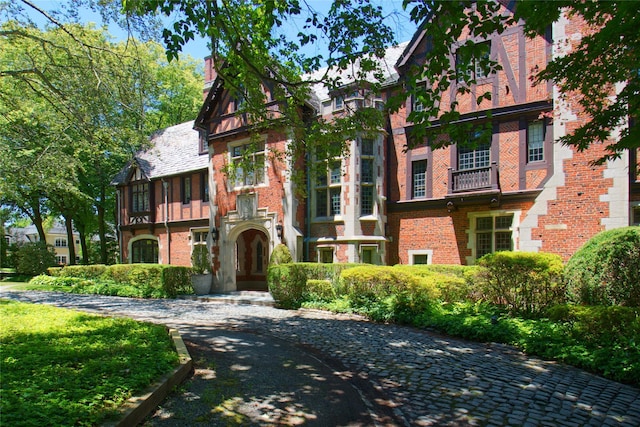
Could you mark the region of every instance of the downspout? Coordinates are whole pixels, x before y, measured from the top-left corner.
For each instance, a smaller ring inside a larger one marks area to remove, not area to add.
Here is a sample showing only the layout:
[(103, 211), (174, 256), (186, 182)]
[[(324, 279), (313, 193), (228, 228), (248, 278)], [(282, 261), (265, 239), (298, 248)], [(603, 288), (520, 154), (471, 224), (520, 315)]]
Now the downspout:
[(311, 225), (311, 221), (310, 190), (310, 176), (308, 168), (309, 160), (309, 154), (307, 151), (305, 154), (306, 184), (306, 199), (305, 208), (306, 222), (305, 226), (306, 230), (306, 235), (304, 239), (304, 249), (303, 260), (309, 262), (310, 260), (309, 245)]
[(118, 239), (119, 255), (119, 259), (120, 263), (123, 263), (123, 253), (124, 251), (122, 245), (123, 239), (122, 235), (121, 222), (121, 214), (122, 216), (121, 207), (121, 197), (122, 187), (121, 189), (117, 189), (116, 194), (116, 203), (117, 207), (116, 212), (116, 228), (117, 232), (116, 234)]
[(167, 264), (171, 265), (171, 237), (170, 230), (168, 222), (169, 209), (168, 202), (168, 182), (163, 179), (161, 179), (164, 191), (164, 203), (165, 207), (164, 224), (167, 237)]

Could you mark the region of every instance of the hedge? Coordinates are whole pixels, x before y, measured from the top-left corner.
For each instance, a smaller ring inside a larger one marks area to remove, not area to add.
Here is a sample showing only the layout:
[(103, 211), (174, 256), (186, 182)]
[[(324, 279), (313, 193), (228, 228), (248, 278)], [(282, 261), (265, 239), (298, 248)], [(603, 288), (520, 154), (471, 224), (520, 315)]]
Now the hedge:
[(493, 304), (504, 307), (512, 313), (524, 315), (540, 315), (549, 307), (566, 301), (565, 290), (562, 280), (563, 266), (562, 260), (559, 255), (547, 253), (517, 252), (504, 251), (487, 254), (478, 261), (478, 265), (485, 268), (477, 275), (484, 299)]
[(564, 274), (564, 279), (566, 283), (570, 300), (575, 303), (595, 305), (611, 305), (640, 306), (640, 226), (630, 226), (602, 232), (594, 236), (573, 255), (568, 262)]
[[(180, 294), (192, 294), (191, 279), (192, 269), (187, 267), (153, 264), (119, 264), (107, 266), (101, 265), (77, 266), (67, 266), (60, 270), (49, 270), (61, 279), (68, 278), (81, 279), (92, 282), (94, 286), (92, 289), (95, 293), (113, 295), (123, 295), (150, 298), (173, 298)], [(87, 287), (89, 283), (74, 281), (74, 286), (78, 289)], [(71, 282), (62, 280), (54, 283), (61, 286), (71, 286)], [(44, 284), (43, 279), (35, 282)]]

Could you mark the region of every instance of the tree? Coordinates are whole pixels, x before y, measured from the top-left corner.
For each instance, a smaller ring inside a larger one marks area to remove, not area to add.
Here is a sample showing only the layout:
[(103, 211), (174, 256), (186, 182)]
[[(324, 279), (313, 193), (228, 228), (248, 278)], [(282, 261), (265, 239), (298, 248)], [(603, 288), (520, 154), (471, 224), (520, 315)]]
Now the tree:
[[(43, 241), (42, 216), (49, 211), (65, 216), (70, 231), (72, 220), (80, 233), (84, 257), (88, 253), (86, 241), (94, 232), (100, 235), (102, 262), (107, 262), (108, 224), (115, 205), (114, 188), (109, 184), (112, 178), (140, 147), (146, 144), (148, 135), (160, 127), (166, 127), (195, 117), (201, 101), (201, 71), (199, 65), (190, 58), (168, 64), (162, 48), (153, 42), (142, 43), (132, 38), (126, 42), (115, 43), (105, 31), (65, 22), (40, 10), (50, 23), (44, 31), (35, 27), (17, 11), (10, 15), (13, 19), (0, 26), (0, 164), (0, 173), (7, 179), (0, 183), (2, 203), (10, 204), (30, 217), (38, 229)], [(72, 15), (55, 15), (71, 21)], [(27, 0), (17, 3), (32, 6)]]
[[(473, 78), (471, 73), (456, 73), (448, 59), (464, 28), (469, 28), (471, 35), (480, 38), (503, 30), (522, 18), (528, 36), (541, 35), (563, 12), (583, 19), (594, 32), (585, 36), (570, 54), (555, 59), (537, 74), (536, 82), (554, 81), (564, 93), (578, 92), (581, 97), (580, 103), (592, 119), (560, 140), (583, 151), (595, 142), (607, 143), (607, 152), (598, 162), (618, 158), (625, 149), (640, 147), (639, 128), (625, 126), (630, 117), (637, 117), (639, 100), (638, 65), (640, 2), (617, 1), (597, 2), (576, 2), (565, 0), (554, 2), (517, 2), (515, 15), (497, 13), (500, 7), (498, 1), (475, 1), (404, 0), (404, 6), (410, 13), (411, 19), (430, 36), (431, 51), (427, 53), (426, 66), (409, 74), (402, 91), (388, 104), (391, 110), (397, 109), (409, 97), (420, 99), (424, 111), (411, 113), (409, 120), (416, 124), (415, 141), (430, 136), (446, 135), (434, 147), (450, 144), (460, 135), (468, 135), (468, 128), (459, 122), (460, 115), (453, 103), (443, 115), (440, 110), (440, 94), (456, 79), (461, 78), (469, 87)], [(379, 9), (364, 1), (334, 0), (326, 16), (322, 16), (299, 0), (274, 0), (262, 3), (245, 0), (226, 0), (219, 2), (180, 0), (123, 0), (125, 11), (131, 16), (178, 13), (182, 18), (163, 32), (168, 57), (173, 58), (196, 33), (211, 40), (211, 48), (226, 85), (233, 90), (242, 90), (251, 98), (260, 101), (260, 84), (265, 81), (277, 83), (292, 102), (300, 105), (313, 83), (321, 82), (330, 90), (339, 89), (344, 82), (340, 77), (350, 73), (315, 73), (325, 64), (329, 70), (347, 71), (359, 61), (362, 66), (353, 76), (355, 80), (374, 80), (381, 75), (373, 62), (393, 40), (390, 27), (385, 24)], [(466, 55), (477, 60), (486, 73), (497, 70), (498, 64), (484, 57), (481, 46), (468, 40), (462, 47)], [(379, 124), (379, 117), (365, 116), (346, 122), (336, 121), (337, 128), (352, 132), (360, 128), (372, 128)], [(278, 31), (293, 18), (303, 15), (307, 17), (302, 30), (295, 39), (288, 39)], [(301, 54), (299, 48), (318, 41), (318, 33), (328, 45), (329, 56)], [(314, 75), (313, 79), (300, 80), (301, 74)], [(439, 118), (439, 127), (430, 126), (434, 118)], [(429, 86), (416, 84), (421, 79), (430, 82)], [(260, 102), (256, 102), (254, 114), (259, 115)], [(614, 86), (618, 83), (625, 84), (617, 93)], [(479, 94), (479, 101), (491, 95)], [(612, 137), (620, 130), (619, 138)]]

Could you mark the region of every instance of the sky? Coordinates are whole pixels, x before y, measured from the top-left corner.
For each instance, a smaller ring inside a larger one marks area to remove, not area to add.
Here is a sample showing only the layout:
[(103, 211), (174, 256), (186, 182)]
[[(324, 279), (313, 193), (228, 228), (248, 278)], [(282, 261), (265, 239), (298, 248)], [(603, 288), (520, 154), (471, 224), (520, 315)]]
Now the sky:
[[(396, 38), (398, 42), (409, 41), (415, 32), (416, 26), (409, 19), (408, 13), (404, 12), (402, 8), (402, 0), (368, 0), (374, 5), (382, 6), (388, 24), (396, 33)], [(187, 43), (183, 48), (183, 52), (191, 56), (196, 59), (201, 59), (209, 55), (205, 40), (201, 39), (196, 39)], [(61, 4), (67, 3), (67, 0), (32, 0), (34, 4), (45, 10), (53, 10), (59, 8)], [(331, 0), (306, 0), (303, 2), (320, 13), (325, 13), (329, 8), (331, 4)], [(100, 16), (88, 9), (78, 11), (80, 18), (83, 23), (93, 22), (99, 25)], [(291, 26), (287, 28), (293, 38), (301, 29), (305, 19), (300, 19), (299, 23), (293, 22)], [(110, 31), (116, 39), (126, 39), (126, 33), (115, 25), (110, 27)], [(302, 53), (312, 54), (324, 52), (319, 45), (315, 47), (311, 47)], [(172, 20), (168, 17), (165, 21), (167, 26), (172, 25)], [(157, 41), (162, 43), (162, 39)]]

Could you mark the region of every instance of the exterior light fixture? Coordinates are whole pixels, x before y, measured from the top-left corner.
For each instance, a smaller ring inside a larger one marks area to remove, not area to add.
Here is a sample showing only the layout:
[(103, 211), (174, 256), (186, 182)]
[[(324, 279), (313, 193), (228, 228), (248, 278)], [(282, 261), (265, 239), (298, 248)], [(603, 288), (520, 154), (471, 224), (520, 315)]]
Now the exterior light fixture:
[(219, 232), (218, 228), (214, 225), (211, 230), (212, 238), (214, 242), (217, 242), (219, 237)]
[(281, 240), (282, 240), (283, 232), (283, 228), (282, 224), (278, 224), (274, 227), (276, 228), (277, 237)]

